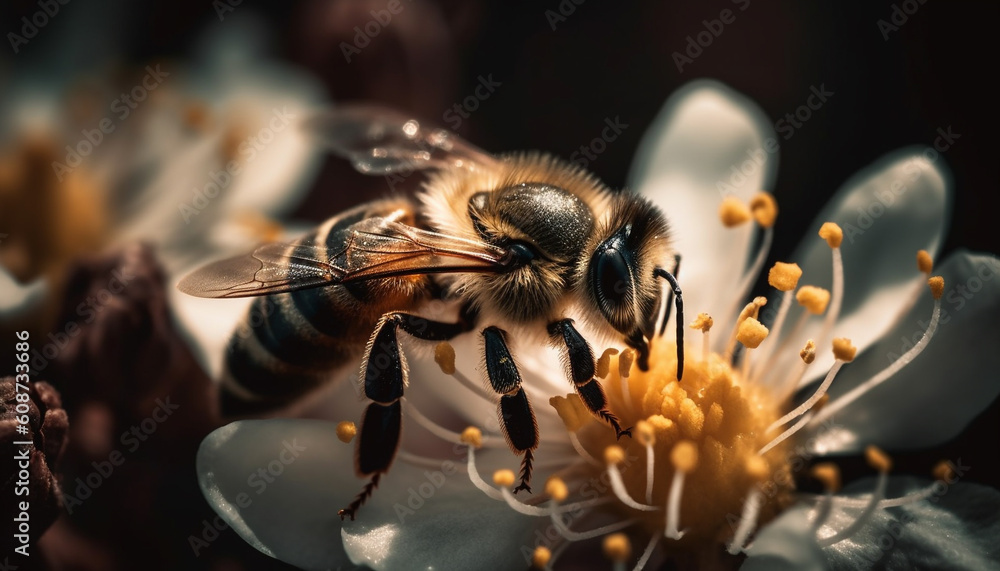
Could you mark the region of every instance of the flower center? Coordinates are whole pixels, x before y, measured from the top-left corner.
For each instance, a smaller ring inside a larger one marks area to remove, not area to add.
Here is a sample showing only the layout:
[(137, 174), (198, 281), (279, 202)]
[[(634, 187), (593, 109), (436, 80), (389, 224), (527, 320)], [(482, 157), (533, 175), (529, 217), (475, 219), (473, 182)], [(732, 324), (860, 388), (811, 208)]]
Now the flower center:
[(597, 423), (588, 423), (575, 434), (586, 453), (599, 458), (609, 446), (620, 445), (625, 454), (615, 459), (625, 491), (633, 500), (661, 509), (638, 512), (621, 504), (631, 517), (637, 517), (652, 531), (671, 529), (669, 504), (678, 474), (683, 475), (683, 491), (679, 498), (679, 530), (683, 536), (677, 547), (722, 541), (732, 535), (740, 520), (745, 501), (752, 490), (760, 490), (764, 497), (758, 518), (762, 524), (788, 505), (794, 485), (786, 455), (778, 451), (762, 457), (757, 452), (773, 438), (766, 430), (779, 417), (779, 405), (768, 393), (751, 385), (718, 353), (709, 353), (705, 359), (687, 361), (683, 381), (676, 381), (675, 345), (660, 338), (651, 346), (650, 371), (619, 371), (620, 357), (611, 357), (609, 375), (603, 381), (612, 409), (619, 414), (624, 425), (636, 426), (635, 438), (615, 442), (613, 434)]

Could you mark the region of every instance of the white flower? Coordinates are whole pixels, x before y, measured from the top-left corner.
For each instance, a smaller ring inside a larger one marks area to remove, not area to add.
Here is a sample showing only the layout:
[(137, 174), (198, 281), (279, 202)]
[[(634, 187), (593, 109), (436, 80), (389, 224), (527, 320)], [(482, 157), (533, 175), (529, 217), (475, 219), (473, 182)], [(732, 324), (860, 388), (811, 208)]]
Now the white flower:
[[(648, 373), (633, 371), (624, 383), (612, 358), (604, 383), (613, 410), (627, 423), (636, 423), (635, 438), (614, 444), (613, 433), (599, 422), (574, 423), (572, 399), (542, 404), (571, 390), (551, 352), (513, 347), (535, 406), (542, 442), (536, 453), (535, 493), (527, 501), (488, 484), (478, 474), (518, 467), (495, 428), (495, 405), (471, 384), (444, 377), (430, 359), (413, 358), (402, 452), (356, 520), (341, 522), (336, 511), (350, 501), (362, 483), (354, 479), (352, 449), (339, 441), (330, 422), (289, 419), (236, 422), (214, 432), (202, 443), (197, 472), (205, 495), (218, 513), (258, 550), (306, 569), (349, 568), (522, 569), (537, 555), (556, 554), (549, 561), (594, 556), (589, 544), (612, 536), (607, 551), (617, 567), (654, 567), (668, 559), (703, 566), (854, 568), (888, 564), (890, 567), (977, 568), (997, 563), (1000, 492), (961, 481), (962, 466), (951, 464), (937, 482), (889, 478), (890, 462), (877, 448), (867, 449), (878, 477), (853, 484), (838, 496), (794, 494), (792, 476), (804, 477), (807, 458), (862, 451), (867, 446), (901, 450), (943, 443), (957, 434), (999, 394), (1000, 331), (990, 323), (1000, 304), (1000, 270), (996, 257), (957, 252), (934, 269), (944, 280), (943, 300), (935, 301), (914, 261), (918, 249), (934, 255), (940, 247), (949, 213), (949, 176), (940, 162), (909, 149), (889, 155), (844, 184), (792, 258), (803, 271), (802, 283), (832, 290), (825, 316), (799, 317), (806, 310), (780, 296), (742, 310), (773, 329), (758, 348), (738, 351), (731, 368), (734, 323), (765, 258), (770, 229), (756, 230), (764, 247), (751, 257), (755, 232), (750, 224), (726, 229), (718, 223), (721, 202), (748, 204), (759, 190), (773, 187), (777, 139), (764, 115), (743, 97), (714, 82), (693, 83), (674, 96), (649, 129), (636, 158), (630, 183), (668, 213), (683, 260), (680, 276), (688, 313), (710, 313), (715, 323), (708, 352), (702, 352), (702, 334), (688, 330), (685, 380), (676, 382), (671, 336), (655, 340)], [(330, 397), (332, 418), (356, 418), (361, 411), (349, 383), (341, 383)], [(477, 351), (471, 339), (458, 339), (459, 371), (473, 378)], [(485, 428), (486, 440), (481, 451), (457, 439), (466, 424)], [(816, 236), (824, 222), (835, 222), (845, 231), (839, 248)], [(793, 405), (804, 400), (803, 414), (772, 430), (768, 426)], [(815, 361), (806, 367), (799, 356), (808, 339), (816, 340)], [(813, 391), (820, 376), (831, 380), (828, 403)], [(838, 358), (829, 349), (834, 336), (851, 338), (859, 356), (855, 361), (849, 342), (838, 344)], [(836, 469), (815, 470), (833, 493)], [(648, 462), (655, 460), (654, 477), (647, 479)]]

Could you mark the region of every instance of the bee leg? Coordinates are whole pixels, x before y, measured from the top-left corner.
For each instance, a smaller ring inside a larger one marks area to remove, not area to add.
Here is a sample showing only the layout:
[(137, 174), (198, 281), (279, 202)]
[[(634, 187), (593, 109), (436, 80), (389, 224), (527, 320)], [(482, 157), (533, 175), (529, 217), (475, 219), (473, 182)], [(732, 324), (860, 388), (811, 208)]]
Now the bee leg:
[(617, 417), (607, 409), (607, 399), (602, 387), (595, 377), (596, 370), (594, 354), (590, 345), (575, 328), (571, 319), (564, 319), (550, 323), (548, 327), (548, 332), (557, 342), (562, 341), (566, 348), (566, 361), (571, 379), (575, 386), (577, 392), (583, 402), (593, 414), (610, 425), (616, 431), (616, 437), (620, 439), (623, 434), (631, 437), (631, 428), (622, 429)]
[(487, 376), (492, 387), (501, 396), (498, 408), (498, 414), (508, 445), (515, 454), (523, 454), (520, 482), (513, 492), (524, 490), (531, 494), (530, 483), (534, 450), (538, 445), (538, 430), (536, 420), (526, 394), (521, 385), (521, 378), (506, 342), (506, 332), (494, 326), (483, 329), (485, 359)]
[(362, 368), (365, 396), (373, 401), (366, 409), (356, 447), (356, 471), (363, 477), (371, 475), (371, 479), (348, 507), (338, 511), (341, 518), (349, 517), (353, 520), (357, 511), (373, 493), (382, 474), (388, 471), (398, 448), (401, 428), (401, 400), (407, 380), (408, 371), (406, 361), (398, 342), (397, 331), (401, 329), (412, 336), (426, 340), (447, 340), (471, 329), (474, 316), (464, 309), (460, 320), (456, 323), (444, 323), (401, 312), (388, 313), (381, 318), (367, 346)]

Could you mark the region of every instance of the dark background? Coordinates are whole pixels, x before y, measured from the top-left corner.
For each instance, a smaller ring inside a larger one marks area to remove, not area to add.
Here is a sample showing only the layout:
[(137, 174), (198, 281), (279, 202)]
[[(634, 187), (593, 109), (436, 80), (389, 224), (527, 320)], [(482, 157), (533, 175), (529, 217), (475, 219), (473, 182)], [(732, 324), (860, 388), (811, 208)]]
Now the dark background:
[[(930, 145), (942, 127), (962, 136), (941, 158), (952, 171), (956, 190), (952, 222), (943, 254), (961, 248), (1000, 253), (997, 229), (997, 123), (995, 109), (996, 32), (1000, 3), (909, 0), (904, 7), (917, 10), (886, 41), (876, 22), (888, 20), (903, 2), (874, 1), (825, 3), (751, 0), (745, 11), (738, 9), (747, 2), (617, 2), (589, 0), (578, 6), (562, 0), (575, 10), (552, 30), (545, 11), (559, 12), (559, 1), (404, 3), (402, 18), (415, 18), (412, 28), (388, 26), (348, 65), (339, 46), (354, 39), (354, 25), (363, 26), (385, 2), (335, 3), (312, 1), (267, 4), (245, 0), (233, 13), (256, 12), (266, 17), (279, 56), (314, 73), (326, 84), (332, 101), (377, 100), (443, 124), (442, 113), (473, 92), (481, 75), (503, 83), (458, 130), (465, 138), (490, 151), (541, 149), (566, 157), (599, 134), (605, 118), (618, 116), (630, 126), (589, 167), (612, 187), (621, 187), (642, 134), (667, 97), (685, 82), (704, 77), (718, 79), (750, 97), (775, 121), (806, 102), (812, 85), (836, 94), (781, 146), (779, 173), (774, 191), (783, 212), (770, 259), (786, 259), (816, 214), (842, 182), (889, 151), (912, 144)], [(0, 61), (0, 78), (38, 69), (40, 54), (64, 49), (66, 61), (84, 70), (91, 61), (89, 50), (115, 49), (120, 62), (141, 65), (153, 60), (189, 58), (193, 40), (218, 18), (210, 1), (96, 2), (73, 0), (58, 18), (89, 11), (94, 31), (72, 46), (58, 46), (57, 21), (14, 58), (5, 44)], [(1000, 486), (995, 439), (1000, 430), (1000, 407), (995, 403), (953, 442), (932, 450), (895, 455), (897, 471), (925, 475), (940, 458), (960, 458), (972, 468), (964, 480)], [(349, 205), (386, 191), (385, 182), (356, 174), (343, 163), (328, 160), (311, 195), (297, 211), (297, 217), (319, 221)], [(685, 50), (688, 38), (704, 30), (703, 20), (717, 19), (724, 8), (733, 10), (736, 19), (680, 74), (670, 55)], [(17, 0), (0, 7), (0, 27), (6, 34), (22, 17), (38, 10), (36, 2)], [(267, 558), (248, 553), (235, 541), (222, 546), (234, 564), (264, 565)], [(859, 458), (839, 460), (847, 480), (871, 472)], [(112, 49), (102, 35), (116, 34)]]

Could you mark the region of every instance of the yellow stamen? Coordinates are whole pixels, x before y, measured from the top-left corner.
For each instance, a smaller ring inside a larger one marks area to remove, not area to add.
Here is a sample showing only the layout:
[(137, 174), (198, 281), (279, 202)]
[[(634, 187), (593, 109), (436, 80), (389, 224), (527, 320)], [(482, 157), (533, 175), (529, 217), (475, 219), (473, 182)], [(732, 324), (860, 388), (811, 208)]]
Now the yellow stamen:
[(825, 462), (814, 465), (809, 473), (813, 478), (821, 482), (828, 493), (835, 493), (839, 491), (841, 487), (841, 477), (839, 469), (836, 464), (829, 462)]
[(957, 477), (953, 465), (950, 461), (944, 460), (935, 465), (932, 474), (936, 480), (942, 480), (950, 483), (955, 481)]
[(620, 352), (614, 348), (607, 348), (597, 361), (595, 374), (597, 377), (602, 379), (606, 377), (610, 371), (610, 358)]
[(623, 562), (627, 561), (631, 554), (631, 547), (630, 542), (626, 535), (620, 533), (616, 533), (605, 536), (603, 543), (603, 552), (606, 557), (616, 562)]
[(515, 480), (514, 472), (508, 469), (501, 469), (493, 473), (493, 483), (502, 487), (508, 487), (512, 486)]
[(756, 349), (768, 335), (768, 328), (754, 318), (748, 318), (741, 323), (737, 334), (737, 340), (749, 349)]
[(640, 420), (635, 424), (636, 440), (644, 446), (655, 445), (656, 439), (654, 426), (649, 422), (645, 420)]
[(714, 321), (710, 315), (706, 313), (699, 313), (695, 320), (689, 325), (693, 329), (697, 329), (707, 333), (714, 324)]
[(774, 225), (778, 213), (778, 209), (776, 201), (773, 196), (769, 193), (762, 191), (756, 194), (751, 200), (749, 205), (755, 219), (760, 226), (764, 228), (769, 228)]
[(766, 480), (770, 474), (769, 471), (769, 466), (766, 460), (760, 456), (755, 455), (747, 458), (745, 466), (746, 473), (753, 481), (760, 482)]
[(818, 233), (820, 237), (825, 240), (830, 248), (839, 248), (842, 242), (843, 236), (843, 232), (840, 226), (835, 223), (827, 222), (822, 225)]
[(933, 268), (933, 261), (931, 255), (925, 250), (919, 250), (917, 254), (917, 265), (920, 272), (929, 275)]
[(610, 445), (604, 449), (604, 460), (609, 465), (617, 465), (625, 461), (625, 452), (623, 448), (617, 445)]
[(460, 440), (463, 443), (478, 449), (482, 447), (483, 436), (481, 430), (473, 426), (469, 426), (461, 433)]
[(939, 276), (935, 276), (928, 279), (928, 284), (931, 290), (933, 296), (935, 300), (940, 300), (943, 294), (944, 290), (944, 282), (943, 277)]
[(545, 493), (557, 502), (563, 502), (568, 496), (568, 488), (565, 482), (560, 477), (552, 476), (547, 481), (545, 487)]
[(768, 284), (780, 291), (790, 291), (795, 289), (802, 274), (802, 271), (798, 264), (790, 263), (776, 262), (769, 271), (768, 276)]
[(342, 421), (336, 425), (336, 432), (338, 439), (345, 443), (350, 443), (357, 434), (357, 430), (355, 424), (350, 421)]
[(740, 329), (744, 321), (750, 318), (757, 319), (760, 307), (766, 305), (767, 301), (765, 297), (757, 297), (743, 308), (737, 318), (736, 325), (731, 333), (726, 346), (725, 356), (728, 360), (732, 358)]
[(456, 370), (455, 362), (456, 356), (455, 350), (450, 343), (443, 341), (438, 344), (435, 348), (434, 355), (434, 359), (441, 369), (444, 374), (449, 375), (453, 375)]
[(886, 473), (890, 471), (892, 467), (892, 463), (891, 458), (880, 449), (873, 445), (868, 445), (865, 450), (865, 457), (868, 464), (874, 469), (882, 473)]
[(532, 568), (540, 570), (545, 569), (551, 559), (552, 555), (551, 551), (547, 548), (543, 546), (538, 546), (534, 551), (532, 557)]
[(796, 299), (800, 305), (806, 308), (806, 310), (815, 315), (820, 315), (824, 313), (830, 300), (830, 292), (823, 288), (808, 285), (800, 288), (796, 293)]
[(833, 347), (833, 352), (836, 359), (846, 362), (850, 362), (854, 360), (857, 351), (856, 347), (852, 345), (851, 340), (847, 338), (835, 338), (832, 343)]
[(571, 393), (565, 397), (555, 396), (550, 398), (549, 403), (555, 408), (557, 413), (569, 432), (574, 433), (584, 426), (592, 417), (590, 413), (577, 394)]
[(693, 442), (686, 440), (682, 440), (675, 445), (671, 451), (670, 456), (670, 460), (675, 469), (683, 473), (689, 473), (697, 467), (698, 461), (698, 450)]
[(631, 368), (636, 356), (636, 352), (633, 349), (629, 348), (621, 352), (619, 359), (619, 375), (626, 379), (628, 378), (631, 370)]
[(720, 219), (725, 227), (730, 228), (740, 225), (748, 221), (751, 217), (750, 211), (745, 204), (735, 197), (730, 196), (725, 198), (721, 204), (719, 212)]
[(800, 357), (805, 364), (810, 364), (814, 361), (816, 354), (816, 346), (814, 341), (811, 339), (807, 341), (807, 342), (804, 348), (800, 352)]

